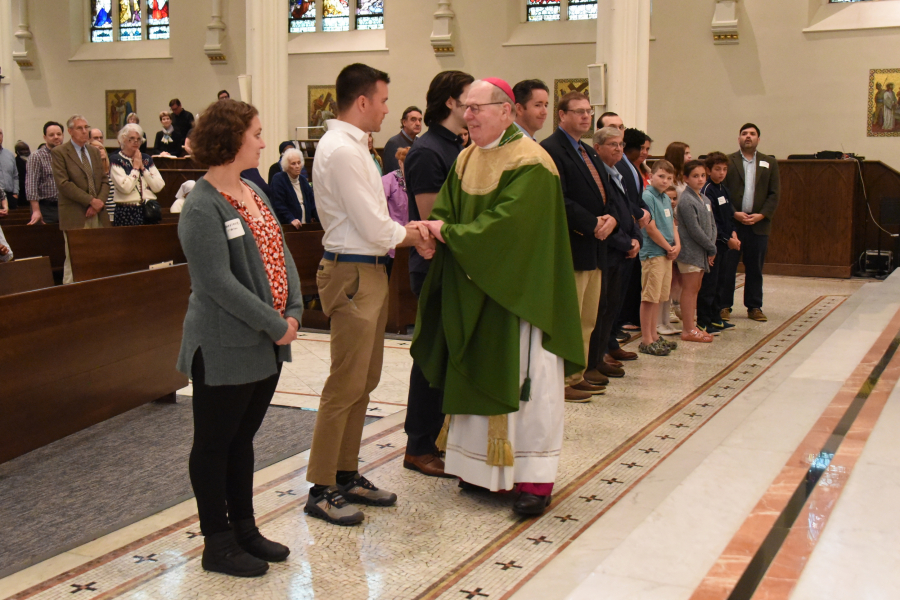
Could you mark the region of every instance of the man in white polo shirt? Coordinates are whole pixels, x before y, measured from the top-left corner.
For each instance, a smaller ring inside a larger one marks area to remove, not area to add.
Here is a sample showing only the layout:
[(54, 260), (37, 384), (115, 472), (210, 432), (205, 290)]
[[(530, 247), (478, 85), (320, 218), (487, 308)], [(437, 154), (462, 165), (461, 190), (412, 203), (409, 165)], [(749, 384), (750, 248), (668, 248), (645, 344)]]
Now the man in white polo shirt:
[(336, 81), (338, 117), (327, 122), (327, 131), (318, 144), (313, 168), (318, 212), (324, 231), (324, 257), (318, 268), (317, 283), (324, 311), (331, 319), (331, 370), (321, 396), (306, 479), (313, 483), (305, 509), (310, 516), (345, 526), (361, 523), (364, 514), (347, 503), (387, 506), (396, 503), (396, 495), (378, 488), (357, 472), (358, 456), (369, 394), (377, 387), (381, 374), (387, 313), (388, 281), (384, 264), (391, 248), (414, 245), (428, 259), (434, 252), (434, 242), (422, 222), (412, 222), (404, 227), (390, 220), (381, 178), (367, 149), (368, 133), (380, 131), (387, 109), (389, 75), (358, 62), (343, 68)]

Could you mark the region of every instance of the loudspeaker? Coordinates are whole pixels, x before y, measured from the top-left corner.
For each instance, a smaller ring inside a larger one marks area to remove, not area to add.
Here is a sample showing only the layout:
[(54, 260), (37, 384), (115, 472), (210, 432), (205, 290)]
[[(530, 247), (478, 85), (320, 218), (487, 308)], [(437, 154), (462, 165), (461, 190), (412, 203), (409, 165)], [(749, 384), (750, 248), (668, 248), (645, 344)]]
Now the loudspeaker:
[(588, 65), (589, 91), (590, 102), (592, 106), (605, 106), (607, 103), (607, 83), (606, 78), (607, 68), (606, 64), (593, 64)]

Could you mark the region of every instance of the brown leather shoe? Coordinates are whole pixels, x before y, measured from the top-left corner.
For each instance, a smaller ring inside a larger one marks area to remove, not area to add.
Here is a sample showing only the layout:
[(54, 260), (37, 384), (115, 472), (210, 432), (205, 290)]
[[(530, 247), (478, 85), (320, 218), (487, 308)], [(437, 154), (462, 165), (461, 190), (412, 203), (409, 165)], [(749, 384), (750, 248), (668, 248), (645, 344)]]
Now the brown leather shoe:
[(596, 368), (598, 372), (609, 377), (617, 377), (615, 378), (623, 377), (625, 373), (624, 369), (610, 365), (602, 361)]
[(607, 355), (618, 361), (626, 361), (637, 360), (639, 354), (632, 352), (626, 351), (621, 348), (612, 351)]
[(609, 381), (608, 377), (600, 372), (596, 369), (592, 369), (585, 372), (584, 379), (590, 383), (596, 385), (601, 385), (603, 386), (608, 385)]
[(586, 380), (584, 380), (579, 383), (571, 387), (576, 390), (583, 392), (586, 392), (592, 395), (600, 395), (604, 394), (605, 386), (596, 385), (592, 384)]
[(565, 386), (565, 402), (582, 403), (591, 402), (592, 394), (578, 390), (570, 386)]
[(613, 358), (609, 354), (605, 354), (603, 358), (603, 362), (614, 367), (618, 367), (619, 368), (623, 367), (623, 363)]
[(445, 473), (444, 468), (444, 461), (438, 456), (434, 454), (429, 454), (418, 456), (407, 454), (404, 457), (403, 466), (407, 469), (417, 471), (427, 476), (447, 478), (454, 478), (455, 476)]
[(720, 312), (720, 318), (725, 321), (729, 321), (732, 313), (732, 309), (730, 308), (723, 308)]
[(748, 318), (756, 321), (765, 322), (768, 320), (766, 316), (760, 308), (753, 308), (748, 310)]

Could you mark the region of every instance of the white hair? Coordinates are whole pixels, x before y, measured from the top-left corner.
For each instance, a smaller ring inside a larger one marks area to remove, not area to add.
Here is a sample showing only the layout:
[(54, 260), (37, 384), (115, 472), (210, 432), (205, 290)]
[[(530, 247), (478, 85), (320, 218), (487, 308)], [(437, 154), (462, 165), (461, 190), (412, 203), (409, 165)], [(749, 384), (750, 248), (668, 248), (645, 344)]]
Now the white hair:
[(624, 133), (616, 127), (608, 126), (597, 130), (593, 136), (593, 144), (604, 146), (607, 140), (623, 137)]
[(75, 121), (80, 120), (84, 121), (88, 123), (87, 119), (81, 115), (73, 115), (67, 122), (67, 127), (68, 129), (72, 129), (75, 125)]
[(294, 147), (288, 147), (285, 151), (281, 158), (280, 163), (282, 170), (286, 172), (289, 165), (292, 160), (298, 158), (303, 162), (303, 155), (300, 150), (299, 150)]
[(125, 139), (130, 132), (136, 132), (143, 140), (144, 134), (142, 129), (139, 125), (132, 123), (128, 123), (123, 127), (121, 128), (117, 135), (117, 137), (120, 147), (123, 147)]

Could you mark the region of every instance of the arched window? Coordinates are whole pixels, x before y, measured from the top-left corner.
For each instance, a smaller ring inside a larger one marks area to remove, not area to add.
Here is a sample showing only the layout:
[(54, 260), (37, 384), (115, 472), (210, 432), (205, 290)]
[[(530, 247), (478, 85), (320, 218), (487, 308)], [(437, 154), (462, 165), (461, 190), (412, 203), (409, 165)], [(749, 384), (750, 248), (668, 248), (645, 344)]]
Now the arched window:
[(90, 34), (90, 42), (158, 40), (169, 39), (170, 30), (169, 17), (169, 0), (90, 0), (91, 11)]
[[(324, 32), (336, 32), (356, 30), (384, 29), (384, 0), (288, 0), (289, 14), (289, 33)], [(354, 19), (350, 18), (353, 13)]]
[(597, 0), (526, 0), (526, 20), (529, 22), (573, 20), (597, 19)]

